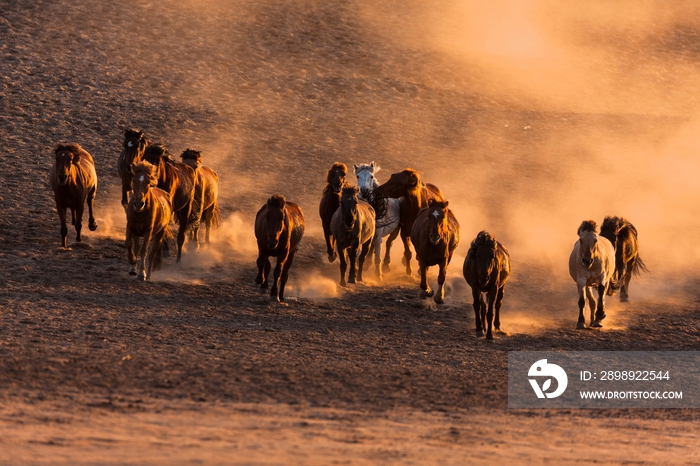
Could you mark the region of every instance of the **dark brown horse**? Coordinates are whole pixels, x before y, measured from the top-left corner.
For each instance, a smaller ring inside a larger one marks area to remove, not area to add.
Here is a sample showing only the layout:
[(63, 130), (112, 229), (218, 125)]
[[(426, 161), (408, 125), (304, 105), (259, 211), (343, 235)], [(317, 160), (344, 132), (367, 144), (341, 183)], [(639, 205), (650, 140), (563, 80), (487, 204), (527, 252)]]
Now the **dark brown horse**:
[[(350, 270), (348, 276), (348, 283), (362, 282), (363, 264), (373, 242), (375, 231), (375, 213), (373, 208), (365, 201), (358, 199), (359, 188), (352, 186), (343, 188), (341, 192), (341, 203), (331, 220), (331, 231), (334, 237), (340, 262), (340, 286), (346, 286), (345, 276), (347, 269), (346, 252), (350, 262)], [(357, 269), (355, 263), (358, 249), (360, 253)]]
[(612, 244), (615, 250), (615, 274), (614, 281), (621, 287), (620, 296), (620, 302), (629, 302), (628, 291), (629, 284), (633, 275), (638, 275), (642, 272), (649, 272), (639, 255), (638, 250), (638, 234), (636, 228), (628, 221), (622, 217), (606, 216), (601, 227), (600, 236), (607, 238)]
[(143, 159), (156, 166), (158, 182), (157, 187), (169, 193), (171, 197), (172, 212), (175, 214), (179, 227), (177, 238), (178, 249), (176, 262), (180, 262), (182, 247), (184, 242), (192, 207), (197, 177), (195, 171), (188, 165), (181, 163), (176, 163), (165, 147), (160, 144), (147, 146)]
[(297, 204), (286, 201), (284, 196), (278, 194), (272, 196), (256, 215), (255, 230), (259, 253), (257, 261), (258, 271), (256, 283), (261, 285), (262, 289), (268, 289), (268, 277), (271, 267), (269, 256), (277, 257), (276, 266), (274, 270), (271, 294), (272, 299), (278, 302), (284, 302), (284, 290), (297, 248), (303, 236), (305, 228), (305, 222), (301, 208)]
[(335, 241), (332, 235), (330, 226), (332, 218), (340, 205), (341, 191), (345, 183), (345, 179), (347, 174), (347, 165), (336, 161), (327, 172), (327, 184), (324, 189), (321, 201), (319, 207), (319, 214), (321, 218), (327, 249), (328, 258), (329, 262), (333, 262), (336, 257)]
[(67, 243), (66, 239), (68, 231), (66, 223), (67, 208), (71, 208), (72, 223), (75, 227), (77, 243), (81, 241), (82, 220), (85, 202), (87, 201), (89, 216), (89, 228), (92, 232), (98, 228), (93, 213), (93, 205), (97, 187), (97, 178), (93, 157), (77, 143), (72, 144), (58, 145), (55, 150), (55, 162), (50, 171), (50, 182), (55, 195), (55, 200), (61, 226), (62, 247), (66, 248)]
[[(159, 270), (162, 260), (161, 245), (164, 239), (172, 236), (169, 225), (172, 214), (170, 194), (165, 191), (156, 187), (158, 182), (156, 167), (145, 161), (132, 165), (133, 178), (132, 183), (133, 196), (127, 207), (127, 223), (126, 238), (127, 256), (130, 267), (129, 275), (138, 275), (138, 279), (149, 280), (152, 269)], [(139, 249), (139, 238), (143, 238), (143, 243)], [(140, 264), (136, 264), (140, 257)]]
[[(500, 311), (504, 295), (505, 286), (511, 271), (511, 263), (509, 254), (505, 247), (486, 231), (481, 231), (472, 242), (463, 266), (463, 275), (472, 290), (475, 319), (476, 337), (483, 337), (486, 329), (486, 339), (493, 340), (492, 323), (496, 332), (500, 332)], [(484, 297), (485, 293), (488, 300), (488, 312)]]
[(133, 175), (131, 172), (132, 165), (140, 161), (142, 158), (146, 148), (150, 144), (150, 140), (146, 138), (144, 131), (134, 129), (125, 129), (124, 136), (123, 149), (118, 159), (117, 167), (118, 173), (122, 181), (122, 198), (121, 203), (126, 211), (128, 200), (128, 194), (132, 189), (132, 183)]
[(420, 285), (422, 298), (427, 298), (433, 296), (434, 292), (427, 283), (426, 275), (428, 267), (435, 265), (439, 265), (438, 286), (438, 291), (434, 299), (437, 304), (442, 304), (444, 300), (444, 285), (447, 269), (454, 251), (459, 244), (460, 232), (460, 227), (453, 213), (448, 207), (448, 201), (438, 201), (430, 199), (427, 207), (421, 210), (414, 222), (411, 234), (411, 239), (415, 247), (420, 270), (421, 281)]
[[(210, 244), (210, 233), (213, 228), (218, 228), (219, 217), (218, 194), (218, 184), (219, 180), (218, 175), (214, 170), (206, 166), (202, 165), (202, 159), (201, 152), (188, 148), (180, 156), (183, 162), (193, 168), (198, 175), (195, 190), (192, 210), (189, 221), (192, 238), (195, 242), (198, 250), (200, 244), (198, 234), (202, 221), (206, 227), (205, 244)], [(196, 219), (197, 212), (201, 211), (201, 215)]]
[[(423, 184), (419, 172), (409, 168), (398, 173), (393, 174), (388, 181), (376, 189), (377, 196), (392, 198), (405, 198), (401, 203), (401, 236), (404, 246), (404, 255), (403, 262), (406, 267), (406, 275), (412, 275), (411, 261), (412, 255), (410, 248), (411, 244), (411, 234), (414, 223), (421, 209), (427, 207), (430, 200), (444, 201), (444, 197), (441, 191), (436, 186), (429, 184)], [(388, 249), (391, 243), (387, 242)]]

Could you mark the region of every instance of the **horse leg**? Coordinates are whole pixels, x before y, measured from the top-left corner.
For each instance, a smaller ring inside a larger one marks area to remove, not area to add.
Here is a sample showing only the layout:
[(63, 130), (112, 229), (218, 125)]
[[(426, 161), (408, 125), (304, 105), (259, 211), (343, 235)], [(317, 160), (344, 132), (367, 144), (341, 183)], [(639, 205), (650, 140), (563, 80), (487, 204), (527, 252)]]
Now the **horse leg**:
[(349, 248), (348, 255), (349, 263), (350, 267), (348, 277), (348, 283), (352, 284), (356, 283), (356, 259), (358, 246), (353, 245)]
[(340, 286), (346, 287), (347, 285), (345, 278), (346, 275), (347, 265), (345, 250), (340, 250), (339, 248), (337, 255), (339, 259), (340, 263), (340, 275), (341, 277), (339, 282)]
[(77, 242), (81, 242), (81, 238), (82, 220), (84, 210), (84, 206), (81, 204), (77, 209), (73, 210), (75, 220), (76, 240)]
[(121, 203), (125, 211), (125, 213), (128, 207), (128, 195), (130, 191), (131, 193), (131, 177), (127, 180), (123, 179), (122, 184), (122, 196)]
[(161, 231), (155, 235), (150, 243), (147, 253), (148, 253), (148, 259), (146, 263), (145, 277), (143, 278), (146, 280), (150, 280), (152, 270), (156, 261), (157, 256), (160, 249), (160, 243), (166, 231)]
[(134, 236), (128, 228), (125, 241), (127, 250), (127, 259), (130, 266), (129, 275), (137, 275), (136, 265), (137, 261), (137, 257), (135, 252), (138, 248), (138, 237)]
[(261, 285), (261, 289), (267, 289), (268, 287), (267, 278), (271, 267), (269, 257), (260, 254), (256, 262), (258, 267), (258, 273), (255, 280), (255, 283)]
[(438, 263), (439, 268), (438, 281), (438, 290), (436, 294), (434, 299), (437, 304), (444, 304), (444, 284), (446, 277), (446, 272), (447, 262), (446, 264), (447, 259), (446, 258)]
[(419, 260), (420, 280), (420, 284), (421, 292), (420, 297), (423, 299), (429, 298), (433, 296), (434, 292), (427, 283), (427, 266), (424, 266)]
[(89, 219), (88, 226), (90, 231), (95, 231), (97, 228), (97, 224), (94, 217), (93, 212), (94, 198), (95, 200), (97, 186), (90, 190), (87, 196), (87, 203), (88, 207)]
[(214, 207), (212, 206), (203, 213), (203, 217), (206, 229), (205, 238), (205, 244), (208, 245), (210, 244), (210, 233), (212, 225), (213, 211)]
[(370, 255), (370, 251), (374, 242), (374, 237), (363, 244), (359, 258), (358, 271), (357, 281), (362, 283), (362, 279), (363, 265), (366, 257)]
[(383, 266), (383, 271), (388, 272), (390, 269), (391, 256), (390, 258), (391, 247), (394, 241), (398, 236), (400, 232), (400, 228), (398, 226), (389, 236), (386, 243), (386, 248)]
[(291, 250), (283, 266), (281, 275), (280, 279), (279, 290), (279, 294), (278, 301), (284, 303), (284, 291), (286, 283), (288, 279), (289, 269), (291, 268), (296, 250), (296, 249), (292, 251)]
[(620, 293), (620, 302), (629, 302), (628, 290), (629, 284), (631, 280), (633, 267), (630, 267), (624, 277), (623, 282)]
[(494, 314), (494, 305), (496, 300), (497, 290), (496, 286), (491, 286), (487, 294), (488, 300), (488, 309), (486, 315), (487, 327), (486, 340), (493, 340), (492, 327), (493, 320)]
[(146, 259), (149, 249), (150, 244), (152, 240), (152, 231), (148, 231), (143, 238), (143, 242), (140, 249), (139, 258), (138, 272), (137, 279), (143, 280), (147, 280), (146, 269)]
[(401, 233), (402, 239), (404, 246), (404, 252), (403, 263), (406, 267), (406, 274), (412, 277), (411, 258), (412, 260), (411, 244), (411, 240), (409, 235), (404, 236), (403, 231)]
[(325, 222), (324, 220), (323, 224), (324, 236), (326, 241), (328, 260), (330, 263), (334, 262), (337, 256), (336, 252), (335, 241), (330, 231), (330, 222)]
[(60, 231), (62, 239), (62, 247), (65, 249), (67, 246), (67, 241), (66, 239), (68, 231), (66, 221), (67, 212), (67, 208), (57, 204), (57, 211), (59, 216), (60, 222)]
[(487, 326), (486, 319), (487, 305), (484, 297), (486, 293), (482, 290), (479, 295), (480, 303), (480, 314), (481, 326), (484, 332), (485, 331), (486, 331)]
[(597, 305), (597, 310), (595, 316), (595, 321), (590, 325), (593, 327), (602, 327), (601, 321), (606, 317), (604, 310), (604, 303), (606, 291), (606, 285), (602, 283), (598, 285), (598, 297), (599, 297)]
[(593, 291), (591, 287), (587, 286), (586, 288), (585, 286), (586, 300), (587, 298), (590, 314), (590, 320), (591, 326), (595, 320), (594, 316), (596, 304), (596, 300), (593, 294)]
[(278, 291), (279, 289), (278, 284), (282, 269), (286, 261), (287, 254), (281, 254), (277, 256), (276, 265), (273, 274), (273, 284), (271, 290), (270, 295), (272, 299), (279, 302), (279, 295)]
[(496, 332), (500, 332), (500, 309), (502, 305), (504, 294), (505, 284), (498, 289), (497, 297), (496, 295), (495, 311), (494, 328)]
[(582, 284), (577, 282), (578, 288), (578, 292), (579, 298), (578, 302), (579, 310), (579, 314), (577, 326), (577, 329), (585, 329), (585, 320), (583, 312), (585, 305), (585, 289), (586, 287), (585, 282)]
[(472, 289), (473, 304), (473, 308), (475, 315), (475, 329), (477, 337), (483, 337), (484, 335), (482, 323), (481, 310), (481, 292), (475, 285)]
[(182, 252), (182, 248), (184, 243), (187, 229), (187, 224), (189, 213), (187, 208), (183, 208), (178, 212), (179, 220), (179, 226), (177, 238), (177, 254), (176, 263), (180, 263), (181, 259)]
[(383, 280), (382, 274), (381, 259), (381, 252), (382, 238), (380, 234), (376, 234), (374, 241), (374, 257), (375, 273), (379, 281)]

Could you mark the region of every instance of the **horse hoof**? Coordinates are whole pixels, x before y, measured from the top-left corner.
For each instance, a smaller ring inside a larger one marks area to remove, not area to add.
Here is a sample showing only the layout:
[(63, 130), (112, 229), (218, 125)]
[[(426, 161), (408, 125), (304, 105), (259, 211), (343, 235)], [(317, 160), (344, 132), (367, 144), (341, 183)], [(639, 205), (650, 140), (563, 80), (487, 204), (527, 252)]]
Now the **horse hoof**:
[(90, 223), (88, 226), (90, 231), (94, 231), (97, 230), (98, 226), (96, 223)]
[(170, 253), (169, 250), (165, 249), (161, 249), (162, 253), (162, 255), (164, 258), (168, 258), (170, 257)]
[(620, 302), (629, 302), (629, 298), (625, 296), (621, 296), (620, 298)]
[(146, 276), (144, 274), (140, 274), (137, 276), (137, 280), (144, 280), (144, 281), (146, 280)]
[(444, 297), (437, 297), (436, 295), (435, 300), (435, 302), (438, 304), (444, 304)]
[(385, 272), (389, 272), (390, 270), (390, 265), (388, 264), (383, 264), (382, 267), (382, 271)]
[(487, 333), (486, 337), (486, 341), (487, 340), (493, 341), (494, 339), (492, 334), (491, 333)]
[(337, 256), (336, 254), (329, 254), (328, 256), (328, 260), (330, 263), (334, 262)]
[(348, 278), (347, 282), (350, 284), (355, 284), (356, 282), (355, 278)]
[(133, 276), (137, 275), (137, 274), (136, 270), (130, 270), (129, 273), (129, 275)]
[(262, 278), (258, 277), (256, 277), (255, 282), (256, 284), (261, 285), (262, 283)]
[(604, 313), (601, 314), (603, 315), (597, 314), (596, 317), (595, 321), (601, 321), (605, 319), (606, 318), (606, 314)]
[(484, 337), (484, 332), (481, 330), (477, 330), (476, 333), (476, 337), (480, 338), (483, 337)]
[(585, 323), (583, 322), (579, 322), (578, 321), (576, 329), (577, 328), (578, 329), (585, 329), (586, 327), (585, 328)]
[(344, 280), (339, 282), (339, 286), (346, 288), (347, 287), (347, 283)]
[(601, 328), (603, 327), (601, 323), (597, 320), (596, 320), (590, 324), (590, 327), (593, 328)]

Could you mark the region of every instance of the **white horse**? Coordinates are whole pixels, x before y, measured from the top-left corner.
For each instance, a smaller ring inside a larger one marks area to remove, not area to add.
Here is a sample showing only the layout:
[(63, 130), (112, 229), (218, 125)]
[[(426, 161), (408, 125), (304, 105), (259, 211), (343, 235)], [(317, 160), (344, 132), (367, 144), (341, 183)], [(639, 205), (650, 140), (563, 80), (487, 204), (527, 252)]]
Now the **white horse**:
[[(367, 201), (374, 207), (377, 216), (376, 221), (376, 230), (373, 244), (375, 269), (379, 279), (382, 280), (382, 270), (389, 271), (391, 245), (400, 232), (400, 199), (391, 198), (375, 199), (373, 195), (374, 191), (379, 185), (374, 176), (381, 168), (373, 162), (369, 164), (354, 165), (354, 171), (357, 178), (357, 183), (360, 190), (359, 198)], [(381, 247), (384, 236), (390, 236), (387, 240), (383, 268), (381, 265)]]
[[(597, 235), (597, 224), (593, 221), (584, 221), (578, 229), (579, 240), (575, 244), (569, 262), (570, 275), (577, 283), (579, 298), (579, 316), (577, 329), (585, 329), (585, 320), (583, 312), (587, 296), (589, 302), (590, 314), (590, 327), (602, 327), (601, 321), (606, 317), (604, 310), (606, 292), (618, 290), (618, 285), (614, 282), (615, 264), (615, 251), (611, 242), (604, 237)], [(593, 294), (593, 287), (597, 288), (598, 295), (597, 310), (596, 307), (596, 300)]]

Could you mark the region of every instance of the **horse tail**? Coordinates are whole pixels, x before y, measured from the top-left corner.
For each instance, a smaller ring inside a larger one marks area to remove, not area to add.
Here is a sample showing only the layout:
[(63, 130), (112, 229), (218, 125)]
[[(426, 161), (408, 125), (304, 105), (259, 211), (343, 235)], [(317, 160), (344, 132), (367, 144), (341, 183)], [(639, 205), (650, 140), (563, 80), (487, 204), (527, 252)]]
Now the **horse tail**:
[(649, 273), (650, 272), (642, 260), (641, 257), (637, 256), (632, 267), (631, 272), (632, 274), (637, 276), (641, 275), (641, 272)]
[(211, 228), (216, 230), (219, 226), (220, 216), (220, 211), (219, 207), (218, 200), (214, 202), (214, 207), (211, 214)]

